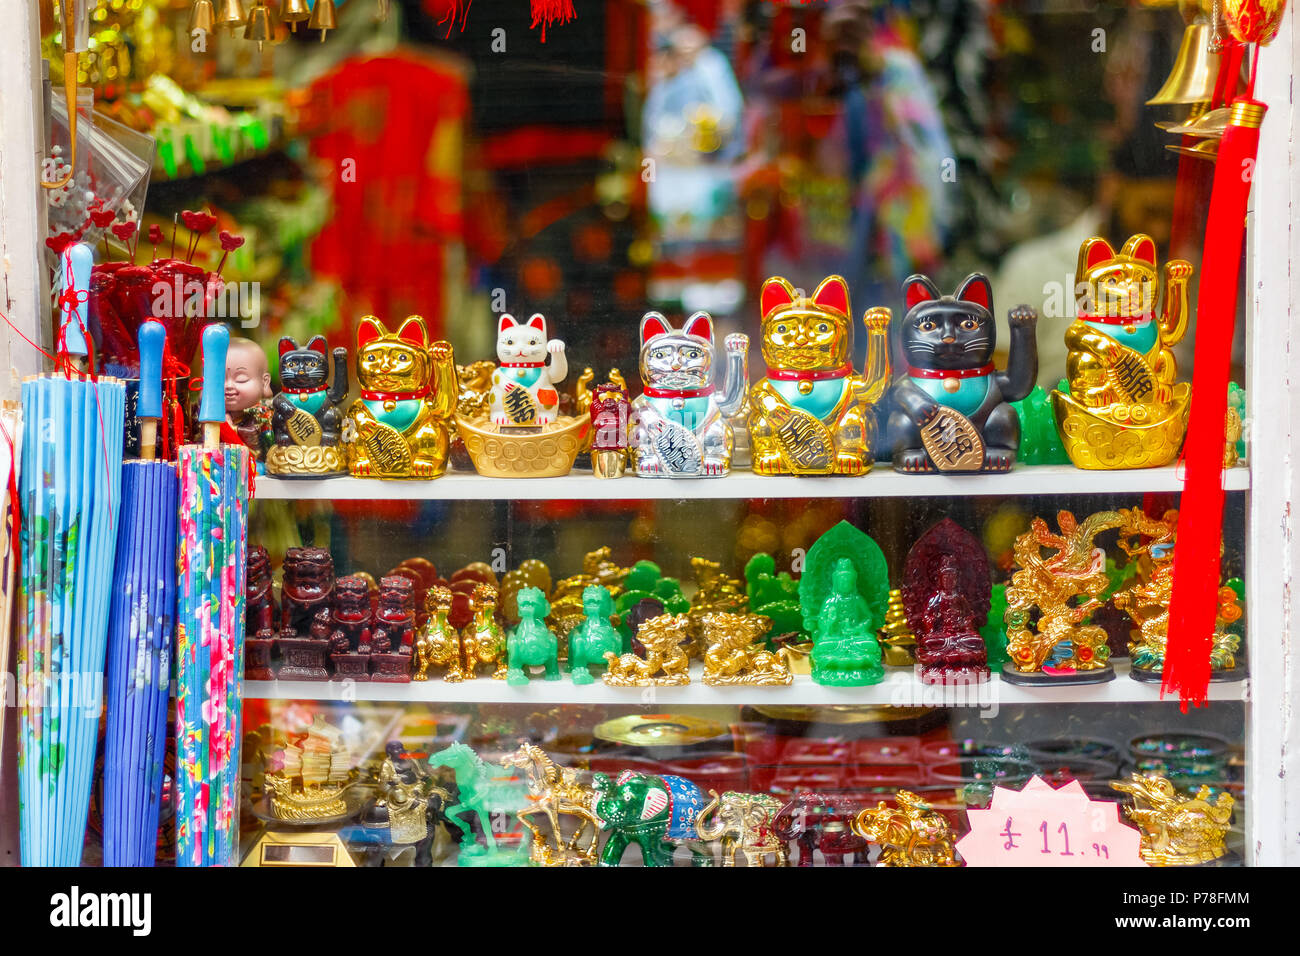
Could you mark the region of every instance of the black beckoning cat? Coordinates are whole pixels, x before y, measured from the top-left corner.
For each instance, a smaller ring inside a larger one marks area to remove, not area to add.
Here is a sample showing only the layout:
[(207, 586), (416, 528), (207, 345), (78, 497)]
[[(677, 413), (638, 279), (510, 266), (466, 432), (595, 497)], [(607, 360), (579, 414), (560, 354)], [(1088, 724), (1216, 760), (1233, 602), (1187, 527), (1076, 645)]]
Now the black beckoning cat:
[(312, 338), (306, 347), (300, 348), (292, 337), (282, 337), (279, 344), (281, 392), (274, 397), (272, 404), (272, 423), (277, 445), (337, 445), (340, 439), (342, 416), (339, 406), (346, 397), (349, 389), (346, 348), (333, 349), (333, 382), (330, 381), (326, 339), (319, 335)]
[(888, 420), (895, 470), (910, 473), (936, 470), (922, 439), (922, 428), (934, 419), (942, 405), (964, 415), (983, 439), (984, 448), (983, 464), (970, 470), (999, 472), (1011, 470), (1016, 458), (1020, 436), (1019, 418), (1009, 402), (1021, 400), (1030, 393), (1037, 379), (1036, 310), (1023, 305), (1008, 311), (1011, 339), (1008, 369), (995, 371), (992, 360), (997, 339), (990, 282), (986, 276), (977, 272), (966, 277), (952, 296), (944, 296), (927, 276), (914, 275), (903, 283), (907, 310), (900, 329), (901, 344), (907, 365), (891, 390), (895, 407)]

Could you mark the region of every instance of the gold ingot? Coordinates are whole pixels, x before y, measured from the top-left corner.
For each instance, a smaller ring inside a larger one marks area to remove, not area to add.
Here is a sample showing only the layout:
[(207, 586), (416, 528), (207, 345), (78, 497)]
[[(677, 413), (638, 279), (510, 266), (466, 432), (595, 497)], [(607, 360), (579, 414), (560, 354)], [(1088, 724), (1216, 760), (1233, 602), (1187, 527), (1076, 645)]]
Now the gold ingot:
[(216, 17), (216, 26), (223, 27), (233, 30), (246, 22), (246, 17), (241, 0), (221, 0), (220, 11)]
[(206, 33), (211, 33), (215, 23), (215, 11), (211, 0), (195, 0), (191, 10), (188, 29), (190, 35), (196, 30)]
[(296, 27), (299, 22), (307, 21), (310, 17), (311, 13), (306, 0), (283, 0), (280, 16), (280, 20), (290, 25), (291, 30), (296, 31)]
[(1212, 98), (1219, 68), (1219, 55), (1210, 51), (1211, 26), (1204, 22), (1194, 22), (1186, 27), (1175, 63), (1167, 79), (1159, 91), (1147, 101), (1147, 105), (1174, 105), (1199, 103), (1208, 101)]
[(533, 478), (560, 477), (569, 473), (582, 446), (583, 439), (591, 424), (589, 418), (573, 418), (562, 416), (555, 422), (536, 429), (502, 429), (484, 419), (470, 420), (458, 415), (456, 419), (457, 429), (478, 473), (486, 477)]
[(321, 41), (324, 42), (327, 32), (337, 27), (337, 20), (334, 0), (316, 0), (309, 19), (308, 28), (321, 31)]
[(274, 27), (270, 8), (263, 2), (258, 2), (253, 5), (249, 12), (244, 34), (244, 39), (257, 42), (260, 53), (263, 43), (273, 40), (274, 36)]

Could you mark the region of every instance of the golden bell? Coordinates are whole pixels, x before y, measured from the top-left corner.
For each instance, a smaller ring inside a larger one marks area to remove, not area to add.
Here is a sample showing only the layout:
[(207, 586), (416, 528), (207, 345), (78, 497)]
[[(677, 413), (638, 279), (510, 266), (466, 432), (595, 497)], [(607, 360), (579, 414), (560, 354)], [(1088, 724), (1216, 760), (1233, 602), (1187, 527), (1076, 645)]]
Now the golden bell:
[(244, 39), (258, 42), (258, 50), (261, 51), (263, 43), (274, 39), (274, 26), (270, 9), (263, 0), (258, 0), (249, 11), (244, 34)]
[(220, 0), (221, 4), (220, 11), (216, 20), (216, 26), (225, 27), (233, 31), (237, 27), (243, 25), (247, 20), (240, 0)]
[(211, 0), (195, 0), (191, 10), (188, 31), (191, 35), (197, 30), (206, 33), (211, 33), (214, 27), (215, 13)]
[(1148, 105), (1172, 105), (1198, 103), (1210, 100), (1213, 94), (1219, 67), (1219, 54), (1211, 53), (1209, 42), (1211, 31), (1210, 25), (1201, 21), (1186, 26), (1177, 57), (1171, 72), (1160, 90), (1150, 99), (1146, 101)]
[(291, 29), (295, 31), (297, 23), (308, 20), (311, 14), (306, 0), (284, 0), (280, 14), (280, 19), (284, 22), (289, 24)]
[(310, 16), (308, 25), (309, 29), (321, 30), (321, 42), (325, 39), (327, 31), (336, 28), (337, 22), (334, 0), (316, 0)]

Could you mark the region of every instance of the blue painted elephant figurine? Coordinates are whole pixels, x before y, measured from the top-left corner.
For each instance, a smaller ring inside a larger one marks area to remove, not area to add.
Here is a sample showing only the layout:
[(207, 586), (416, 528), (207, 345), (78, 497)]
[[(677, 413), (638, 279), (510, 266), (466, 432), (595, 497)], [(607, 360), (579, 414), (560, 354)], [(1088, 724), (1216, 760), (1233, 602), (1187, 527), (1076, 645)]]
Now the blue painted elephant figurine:
[(594, 774), (593, 786), (597, 793), (594, 810), (609, 835), (601, 853), (600, 866), (618, 866), (630, 842), (640, 845), (644, 864), (649, 867), (672, 866), (673, 853), (677, 846), (687, 845), (692, 854), (692, 866), (708, 866), (712, 864), (712, 854), (701, 841), (695, 829), (695, 821), (706, 802), (701, 788), (684, 778), (668, 775), (658, 776), (625, 771), (612, 780), (605, 773)]

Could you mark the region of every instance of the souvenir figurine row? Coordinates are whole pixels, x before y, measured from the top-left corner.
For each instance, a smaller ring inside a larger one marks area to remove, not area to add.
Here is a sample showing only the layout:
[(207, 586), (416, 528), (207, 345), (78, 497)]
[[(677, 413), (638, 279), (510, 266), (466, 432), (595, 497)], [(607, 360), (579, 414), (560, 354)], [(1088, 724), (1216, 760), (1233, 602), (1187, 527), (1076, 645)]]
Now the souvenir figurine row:
[[(548, 566), (532, 559), (499, 578), (484, 562), (471, 563), (444, 580), (426, 559), (406, 560), (377, 581), (362, 573), (336, 579), (328, 550), (292, 548), (285, 557), (278, 609), (265, 549), (249, 548), (246, 673), (249, 679), (424, 681), (437, 676), (451, 683), (486, 674), (514, 685), (561, 679), (564, 660), (572, 683), (631, 687), (688, 685), (697, 660), (705, 685), (789, 685), (797, 671), (826, 686), (865, 686), (883, 681), (886, 665), (915, 667), (922, 683), (947, 686), (986, 682), (992, 665), (1015, 684), (1081, 684), (1113, 680), (1112, 654), (1129, 654), (1133, 680), (1159, 681), (1163, 670), (1178, 514), (1172, 510), (1158, 519), (1132, 508), (1097, 513), (1078, 522), (1069, 511), (1058, 512), (1056, 532), (1040, 517), (1015, 540), (1010, 582), (995, 585), (984, 545), (951, 518), (934, 525), (908, 550), (900, 588), (891, 592), (885, 556), (871, 536), (842, 520), (809, 547), (800, 578), (776, 572), (772, 555), (758, 554), (747, 563), (743, 582), (724, 573), (716, 562), (692, 558), (696, 586), (690, 598), (650, 560), (622, 569), (604, 548), (586, 555), (581, 573), (554, 583)], [(1209, 646), (1213, 680), (1242, 679), (1240, 581), (1228, 581), (1219, 591), (1219, 616)], [(1116, 529), (1125, 563), (1118, 567), (1094, 539)]]
[(868, 338), (864, 372), (853, 370), (850, 294), (844, 278), (829, 276), (808, 296), (781, 277), (767, 279), (760, 292), (760, 348), (767, 374), (750, 386), (746, 335), (726, 336), (723, 368), (715, 372), (715, 334), (711, 316), (698, 311), (679, 329), (655, 311), (641, 318), (639, 367), (643, 391), (633, 400), (617, 370), (593, 389), (590, 369), (579, 380), (572, 415), (559, 389), (569, 373), (564, 342), (549, 338), (546, 320), (539, 313), (523, 323), (503, 314), (497, 323), (497, 362), (458, 368), (449, 342), (430, 342), (424, 319), (410, 315), (392, 332), (374, 315), (361, 319), (357, 340), (358, 399), (342, 407), (350, 388), (345, 349), (333, 350), (333, 378), (324, 338), (317, 336), (304, 347), (289, 337), (279, 343), (282, 388), (267, 415), (251, 407), (270, 389), (252, 390), (229, 409), (266, 444), (266, 471), (284, 477), (436, 478), (459, 446), (480, 474), (501, 478), (566, 475), (580, 454), (589, 454), (595, 475), (685, 478), (723, 477), (734, 464), (749, 464), (758, 475), (862, 475), (884, 447), (898, 472), (1006, 472), (1014, 466), (1024, 437), (1037, 449), (1045, 428), (1077, 467), (1095, 469), (1150, 467), (1169, 464), (1179, 452), (1187, 420), (1191, 386), (1178, 380), (1172, 349), (1187, 331), (1190, 263), (1173, 259), (1163, 267), (1163, 303), (1157, 315), (1159, 277), (1154, 240), (1137, 234), (1117, 252), (1102, 238), (1087, 239), (1079, 254), (1077, 317), (1066, 330), (1066, 377), (1048, 400), (1034, 389), (1038, 373), (1035, 310), (1023, 305), (1009, 310), (1010, 354), (1006, 370), (995, 369), (996, 322), (989, 278), (972, 273), (948, 296), (925, 276), (912, 276), (903, 287), (906, 311), (896, 333), (907, 365), (891, 384), (889, 308), (869, 308), (862, 317)]
[[(694, 866), (789, 866), (797, 848), (797, 866), (814, 866), (818, 852), (826, 865), (873, 865), (892, 867), (959, 867), (953, 820), (905, 788), (882, 799), (865, 791), (799, 792), (785, 799), (768, 793), (706, 790), (685, 777), (625, 770), (613, 777), (564, 766), (534, 744), (525, 742), (494, 766), (463, 743), (454, 743), (422, 760), (392, 740), (382, 761), (366, 781), (354, 780), (342, 734), (317, 716), (306, 732), (264, 752), (264, 779), (271, 819), (317, 824), (358, 818), (368, 849), (382, 843), (395, 850), (414, 845), (416, 866), (432, 865), (435, 836), (445, 829), (461, 866), (619, 866), (634, 843), (646, 867), (672, 867), (677, 849), (686, 848)], [(1142, 831), (1141, 856), (1150, 865), (1203, 865), (1223, 858), (1235, 798), (1222, 791), (1213, 800), (1207, 786), (1190, 796), (1180, 795), (1167, 777), (1135, 773), (1110, 785), (1134, 799), (1124, 812)], [(524, 839), (516, 842), (491, 825), (491, 817), (502, 812), (515, 816)], [(359, 803), (353, 791), (370, 794)]]

